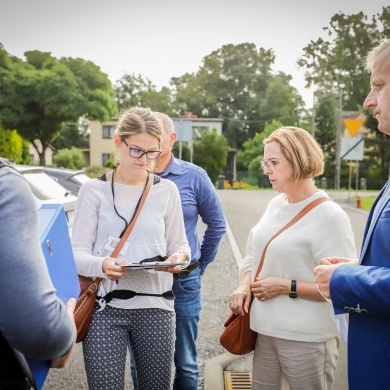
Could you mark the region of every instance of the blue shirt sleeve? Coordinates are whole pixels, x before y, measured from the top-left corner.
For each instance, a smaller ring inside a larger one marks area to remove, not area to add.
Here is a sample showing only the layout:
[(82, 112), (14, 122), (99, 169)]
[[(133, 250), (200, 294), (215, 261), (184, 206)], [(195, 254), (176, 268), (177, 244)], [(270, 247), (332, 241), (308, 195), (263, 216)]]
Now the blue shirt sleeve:
[(199, 207), (199, 215), (206, 227), (201, 246), (201, 255), (199, 260), (202, 275), (205, 271), (207, 265), (215, 259), (219, 246), (221, 240), (226, 231), (226, 224), (224, 214), (216, 191), (209, 177), (202, 177), (202, 190), (198, 191), (199, 195), (199, 199), (198, 203)]
[[(226, 224), (224, 214), (216, 191), (210, 179), (205, 170), (193, 164), (177, 159), (172, 156), (171, 162), (161, 176), (174, 182), (178, 188), (180, 194), (186, 232), (187, 238), (191, 249), (192, 261), (198, 260), (200, 264), (201, 274), (203, 275), (208, 264), (214, 260), (217, 254), (220, 242), (226, 231)], [(201, 244), (198, 235), (198, 222), (199, 216), (206, 227), (205, 232)]]

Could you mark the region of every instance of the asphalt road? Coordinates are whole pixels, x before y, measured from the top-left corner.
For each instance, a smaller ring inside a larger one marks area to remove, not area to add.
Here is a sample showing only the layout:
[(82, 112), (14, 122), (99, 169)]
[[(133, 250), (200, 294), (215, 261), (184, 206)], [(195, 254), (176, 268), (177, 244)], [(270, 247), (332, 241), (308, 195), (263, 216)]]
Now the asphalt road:
[[(218, 194), (231, 229), (242, 256), (245, 256), (246, 243), (250, 230), (258, 222), (268, 203), (277, 193), (271, 190), (257, 190), (253, 191), (233, 190), (218, 190)], [(329, 191), (328, 194), (332, 199), (340, 204), (345, 210), (350, 218), (355, 237), (355, 242), (358, 253), (360, 250), (364, 229), (367, 218), (368, 212), (356, 208), (354, 204), (348, 202), (349, 196), (348, 192), (335, 192)], [(362, 196), (370, 196), (376, 194), (377, 192), (367, 193)]]
[[(198, 348), (199, 352), (200, 378), (199, 390), (204, 390), (204, 365), (206, 361), (220, 355), (226, 351), (219, 345), (219, 336), (223, 328), (224, 321), (229, 313), (228, 296), (238, 283), (238, 273), (237, 264), (245, 253), (246, 242), (250, 229), (257, 223), (270, 199), (277, 194), (271, 190), (258, 190), (254, 191), (236, 190), (217, 190), (219, 195), (229, 227), (229, 233), (223, 237), (216, 260), (210, 264), (205, 275), (202, 279), (202, 310), (199, 328)], [(51, 370), (42, 390), (62, 390), (87, 389), (86, 379), (81, 348), (81, 344), (77, 344), (76, 349), (71, 360), (65, 369), (59, 370)], [(367, 217), (367, 213), (347, 204), (348, 193), (330, 193), (330, 196), (341, 203), (350, 217), (355, 235), (357, 248), (359, 252), (364, 227)], [(346, 371), (346, 355), (345, 346), (341, 346), (338, 368), (336, 372), (336, 379), (335, 390), (347, 390)], [(242, 363), (239, 371), (251, 370), (249, 355)], [(125, 390), (133, 390), (131, 380), (126, 379)], [(126, 364), (126, 377), (129, 378), (129, 364)], [(205, 226), (200, 225), (201, 234)]]

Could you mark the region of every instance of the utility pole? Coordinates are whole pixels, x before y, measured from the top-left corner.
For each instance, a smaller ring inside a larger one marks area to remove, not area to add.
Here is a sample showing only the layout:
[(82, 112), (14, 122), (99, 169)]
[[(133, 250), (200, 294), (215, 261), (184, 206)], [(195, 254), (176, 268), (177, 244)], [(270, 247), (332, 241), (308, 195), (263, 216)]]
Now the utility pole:
[(335, 179), (334, 188), (337, 190), (341, 189), (340, 188), (340, 174), (341, 158), (340, 153), (341, 155), (341, 139), (342, 117), (342, 90), (340, 87), (338, 97), (338, 107), (339, 105), (338, 112), (337, 120), (336, 141), (336, 147), (335, 170)]
[(314, 139), (315, 137), (315, 92), (313, 89), (313, 97), (312, 114), (312, 123), (311, 134)]

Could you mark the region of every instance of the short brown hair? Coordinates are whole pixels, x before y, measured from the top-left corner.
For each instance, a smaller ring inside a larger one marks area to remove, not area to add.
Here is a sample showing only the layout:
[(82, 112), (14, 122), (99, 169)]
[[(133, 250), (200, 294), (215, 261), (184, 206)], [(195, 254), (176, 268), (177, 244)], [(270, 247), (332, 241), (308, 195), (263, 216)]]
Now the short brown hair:
[(324, 172), (324, 155), (320, 146), (310, 134), (305, 130), (301, 128), (291, 126), (287, 126), (278, 129), (272, 132), (269, 137), (264, 140), (263, 143), (267, 144), (271, 142), (276, 142), (280, 144), (283, 154), (290, 163), (292, 164), (294, 173), (292, 179), (296, 181), (303, 179), (319, 176)]

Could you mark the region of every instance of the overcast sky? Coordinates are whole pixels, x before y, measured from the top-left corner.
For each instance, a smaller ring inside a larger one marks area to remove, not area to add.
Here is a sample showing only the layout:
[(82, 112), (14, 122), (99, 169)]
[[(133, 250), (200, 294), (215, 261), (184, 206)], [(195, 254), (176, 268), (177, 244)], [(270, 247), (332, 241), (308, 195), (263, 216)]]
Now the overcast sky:
[(204, 57), (226, 44), (253, 43), (259, 48), (273, 49), (276, 56), (274, 71), (283, 71), (293, 76), (292, 84), (298, 89), (310, 108), (312, 99), (312, 91), (304, 88), (303, 72), (294, 65), (303, 53), (302, 49), (312, 40), (326, 36), (322, 28), (328, 26), (332, 16), (339, 12), (349, 15), (362, 11), (370, 17), (379, 12), (388, 4), (386, 0), (197, 0), (190, 1), (179, 0), (0, 0), (0, 41), (7, 52), (22, 59), (24, 51), (35, 50), (50, 52), (56, 57), (78, 57), (95, 62), (114, 84), (125, 73), (138, 73), (150, 79), (157, 87), (169, 86), (169, 78), (198, 71)]

